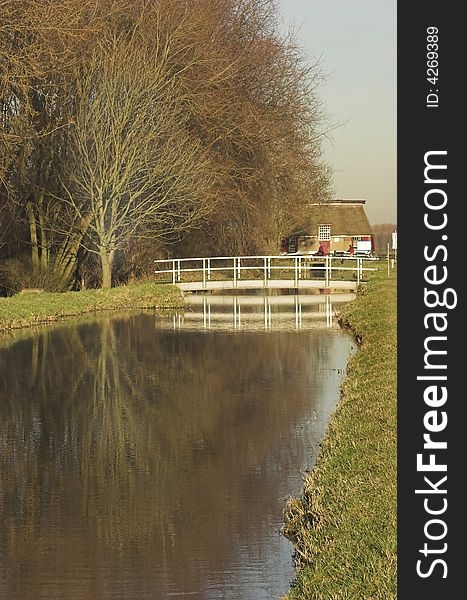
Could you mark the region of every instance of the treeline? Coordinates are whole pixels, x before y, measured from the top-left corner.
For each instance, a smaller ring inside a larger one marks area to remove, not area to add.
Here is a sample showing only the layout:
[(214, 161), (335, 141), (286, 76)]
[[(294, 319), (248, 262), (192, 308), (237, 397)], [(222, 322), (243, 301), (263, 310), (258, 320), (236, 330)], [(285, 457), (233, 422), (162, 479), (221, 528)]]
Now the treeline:
[(372, 226), (375, 242), (375, 250), (378, 255), (383, 256), (387, 255), (387, 247), (388, 243), (391, 251), (392, 251), (392, 235), (397, 229), (397, 225), (390, 223), (386, 223), (382, 224), (377, 224)]
[(316, 92), (322, 77), (318, 64), (309, 65), (291, 38), (281, 34), (276, 0), (9, 0), (0, 0), (0, 285), (8, 294), (19, 287), (43, 287), (56, 290), (98, 285), (105, 287), (149, 271), (153, 258), (183, 255), (276, 252), (281, 238), (302, 220), (308, 200), (328, 199), (330, 175), (321, 158), (320, 144), (323, 116)]

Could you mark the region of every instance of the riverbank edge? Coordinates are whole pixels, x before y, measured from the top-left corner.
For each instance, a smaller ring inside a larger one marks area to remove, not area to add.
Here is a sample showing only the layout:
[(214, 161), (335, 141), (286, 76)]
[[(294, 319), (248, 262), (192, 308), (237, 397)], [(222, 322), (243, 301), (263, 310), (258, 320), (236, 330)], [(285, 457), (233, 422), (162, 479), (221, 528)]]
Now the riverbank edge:
[(5, 332), (63, 320), (88, 313), (134, 309), (179, 309), (184, 307), (183, 293), (175, 286), (168, 284), (159, 284), (152, 282), (142, 282), (108, 289), (103, 289), (58, 293), (39, 292), (21, 293), (9, 298), (0, 298), (0, 332)]
[(293, 543), (297, 574), (286, 597), (290, 600), (306, 599), (321, 600), (387, 600), (396, 598), (397, 581), (396, 536), (397, 456), (396, 451), (397, 343), (396, 278), (392, 272), (390, 279), (382, 272), (376, 274), (360, 289), (356, 299), (345, 307), (339, 315), (339, 323), (353, 334), (358, 343), (358, 351), (350, 358), (338, 405), (328, 426), (315, 467), (306, 474), (302, 496), (288, 500), (284, 515), (285, 523), (283, 533)]

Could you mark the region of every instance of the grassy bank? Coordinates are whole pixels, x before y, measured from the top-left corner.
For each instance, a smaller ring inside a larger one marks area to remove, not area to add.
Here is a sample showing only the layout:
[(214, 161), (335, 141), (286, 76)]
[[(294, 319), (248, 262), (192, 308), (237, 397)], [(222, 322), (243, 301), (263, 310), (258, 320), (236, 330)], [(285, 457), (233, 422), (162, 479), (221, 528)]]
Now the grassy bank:
[(359, 350), (350, 360), (340, 402), (328, 428), (317, 465), (307, 476), (302, 497), (290, 500), (287, 506), (285, 533), (294, 544), (297, 562), (297, 576), (288, 595), (288, 599), (339, 600), (344, 599), (367, 600), (388, 600), (396, 597), (396, 281), (394, 275), (388, 281), (386, 271), (382, 271), (371, 278), (355, 301), (349, 304), (341, 314), (343, 325), (349, 327), (360, 342)]
[(174, 308), (183, 306), (183, 299), (180, 291), (176, 287), (169, 285), (161, 285), (151, 282), (146, 282), (117, 287), (106, 290), (90, 290), (77, 292), (55, 293), (22, 293), (9, 298), (0, 298), (0, 331), (4, 331), (56, 321), (68, 317), (99, 311), (120, 310), (136, 308)]

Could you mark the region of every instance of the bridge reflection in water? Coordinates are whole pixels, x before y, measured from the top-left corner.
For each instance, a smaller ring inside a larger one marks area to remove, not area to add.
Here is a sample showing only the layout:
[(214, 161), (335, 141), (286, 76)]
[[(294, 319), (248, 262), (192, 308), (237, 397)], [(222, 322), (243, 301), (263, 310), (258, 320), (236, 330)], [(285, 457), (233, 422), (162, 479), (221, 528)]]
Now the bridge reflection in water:
[[(354, 299), (356, 294), (348, 293), (340, 293), (331, 295), (302, 295), (298, 294), (292, 295), (257, 296), (239, 295), (189, 295), (185, 297), (186, 306), (184, 312), (173, 316), (172, 325), (174, 330), (243, 331), (255, 331), (296, 330), (337, 327), (336, 317), (336, 308)], [(160, 322), (160, 326), (167, 327), (167, 323)]]

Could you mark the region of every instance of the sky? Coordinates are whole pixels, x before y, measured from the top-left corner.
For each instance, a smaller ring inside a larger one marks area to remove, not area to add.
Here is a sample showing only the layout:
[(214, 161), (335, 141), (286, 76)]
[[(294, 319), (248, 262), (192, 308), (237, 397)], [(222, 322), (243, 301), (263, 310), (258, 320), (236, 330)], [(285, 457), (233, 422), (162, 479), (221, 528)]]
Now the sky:
[(318, 93), (329, 119), (329, 128), (341, 124), (331, 132), (332, 140), (324, 143), (324, 157), (334, 174), (335, 198), (353, 199), (366, 199), (365, 209), (371, 224), (396, 222), (396, 0), (278, 0), (285, 29), (291, 27), (296, 30), (296, 39), (310, 61), (321, 60), (321, 66), (326, 78)]

